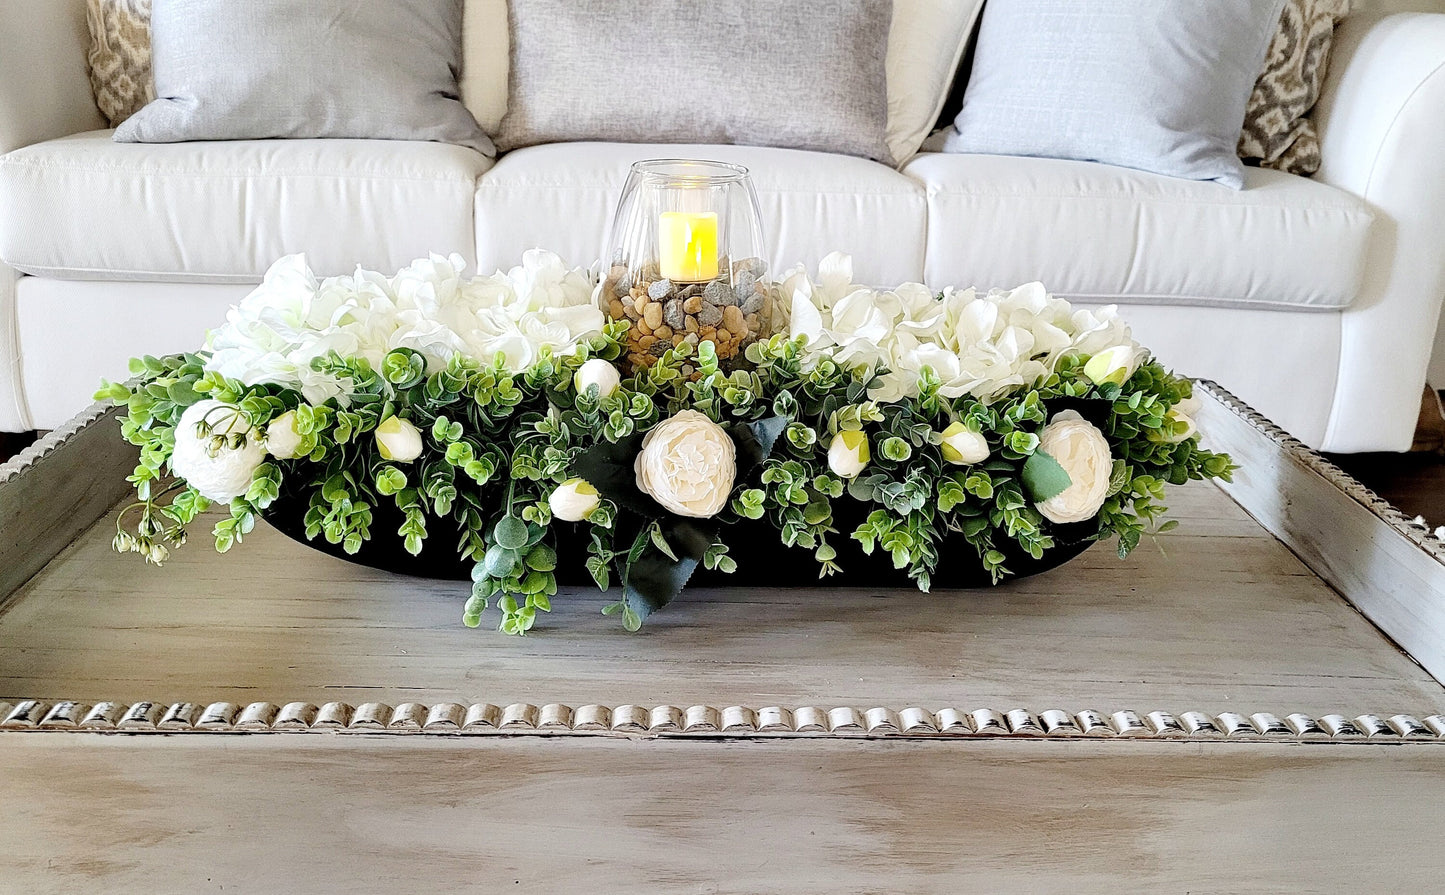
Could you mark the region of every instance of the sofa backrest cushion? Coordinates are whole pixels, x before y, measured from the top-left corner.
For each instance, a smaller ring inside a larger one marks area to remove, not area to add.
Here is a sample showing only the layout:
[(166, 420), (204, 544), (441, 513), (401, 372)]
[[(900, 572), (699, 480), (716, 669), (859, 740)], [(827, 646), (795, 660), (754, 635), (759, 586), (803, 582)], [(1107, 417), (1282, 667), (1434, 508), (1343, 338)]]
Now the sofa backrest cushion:
[(488, 155), (495, 154), (490, 140), (460, 101), (457, 77), (461, 66), (462, 0), (389, 0), (373, 3), (333, 0), (154, 0), (151, 22), (152, 53), (157, 99), (126, 120), (114, 135), (118, 142), (160, 142), (279, 138), (367, 138), (446, 142), (466, 146)]
[(1283, 0), (1110, 0), (989, 0), (983, 14), (975, 60), (962, 108), (944, 148), (949, 152), (1034, 156), (1103, 162), (1183, 178), (1215, 181), (1239, 190), (1243, 183), (1243, 169), (1236, 150), (1246, 105), (1279, 20)]
[(844, 3), (833, 0), (558, 0), (511, 0), (509, 101), (496, 141), (501, 150), (543, 143), (577, 141), (664, 143), (734, 143), (837, 152), (888, 162), (886, 62), (892, 0)]

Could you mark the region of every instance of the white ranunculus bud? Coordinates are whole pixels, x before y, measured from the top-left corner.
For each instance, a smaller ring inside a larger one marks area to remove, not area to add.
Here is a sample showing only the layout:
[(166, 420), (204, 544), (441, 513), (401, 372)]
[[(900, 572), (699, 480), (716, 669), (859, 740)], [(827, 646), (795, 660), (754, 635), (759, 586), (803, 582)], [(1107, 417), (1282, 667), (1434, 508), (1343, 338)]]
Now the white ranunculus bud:
[(1087, 377), (1098, 386), (1107, 383), (1122, 385), (1130, 379), (1142, 361), (1141, 352), (1131, 345), (1115, 345), (1094, 355), (1085, 363), (1084, 372)]
[(553, 516), (558, 519), (569, 522), (578, 522), (587, 519), (600, 503), (600, 497), (596, 488), (581, 478), (572, 478), (565, 481), (555, 489), (547, 499)]
[(848, 430), (837, 433), (830, 443), (828, 455), (829, 468), (835, 474), (845, 479), (852, 479), (861, 473), (871, 459), (869, 445), (865, 432), (854, 430)]
[(954, 421), (941, 434), (941, 447), (944, 460), (955, 465), (970, 465), (980, 463), (986, 460), (990, 454), (987, 442), (983, 435), (968, 428), (962, 422)]
[(1150, 439), (1164, 444), (1174, 444), (1182, 442), (1197, 433), (1197, 427), (1193, 419), (1185, 413), (1177, 405), (1168, 411), (1165, 417), (1166, 429), (1156, 434), (1152, 429), (1149, 433)]
[(277, 459), (285, 460), (297, 458), (302, 436), (296, 429), (296, 414), (294, 410), (288, 410), (273, 419), (267, 426), (265, 442), (267, 452)]
[(723, 509), (731, 492), (736, 475), (736, 449), (732, 440), (724, 430), (705, 415), (695, 410), (684, 410), (672, 417), (662, 421), (647, 434), (634, 464), (637, 486), (666, 509), (678, 515), (699, 518), (712, 517)]
[(620, 374), (613, 364), (601, 358), (592, 358), (583, 363), (574, 375), (574, 385), (578, 393), (586, 393), (591, 386), (597, 386), (599, 398), (608, 397), (620, 386)]
[(265, 460), (263, 440), (247, 423), (238, 408), (207, 398), (187, 408), (175, 429), (175, 442), (170, 461), (171, 470), (203, 496), (217, 503), (228, 503), (248, 491), (256, 471)]
[(384, 460), (405, 463), (413, 461), (421, 454), (423, 447), (421, 433), (413, 424), (406, 420), (392, 415), (378, 426), (375, 434), (378, 450)]
[(1087, 521), (1097, 515), (1108, 494), (1113, 468), (1113, 460), (1108, 442), (1101, 431), (1075, 411), (1067, 410), (1057, 414), (1043, 431), (1038, 448), (1053, 457), (1070, 477), (1071, 483), (1066, 489), (1053, 497), (1038, 503), (1037, 508), (1045, 517), (1057, 523), (1070, 523)]

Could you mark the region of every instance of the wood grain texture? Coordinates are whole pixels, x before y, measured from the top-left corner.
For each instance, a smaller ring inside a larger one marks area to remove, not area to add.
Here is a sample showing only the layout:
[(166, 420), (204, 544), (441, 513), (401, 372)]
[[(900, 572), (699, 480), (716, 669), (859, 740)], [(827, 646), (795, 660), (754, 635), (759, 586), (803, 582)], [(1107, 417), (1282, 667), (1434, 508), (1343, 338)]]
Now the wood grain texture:
[(1323, 578), (1437, 678), (1445, 681), (1445, 544), (1318, 454), (1309, 450), (1223, 391), (1205, 405), (1198, 425), (1212, 444), (1226, 445), (1242, 468), (1233, 483), (1222, 488)]
[(1124, 743), (1103, 751), (1065, 743), (769, 741), (730, 743), (525, 738), (468, 740), (316, 737), (75, 737), (0, 736), (0, 764), (6, 768), (6, 810), (0, 813), (0, 889), (34, 894), (78, 892), (584, 892), (807, 893), (820, 892), (1120, 892), (1337, 893), (1341, 891), (1437, 891), (1445, 862), (1438, 844), (1439, 809), (1445, 790), (1437, 748)]
[(1227, 496), (1208, 484), (1170, 492), (1181, 527), (1120, 561), (1105, 544), (1051, 574), (986, 591), (920, 593), (850, 589), (690, 591), (635, 636), (599, 613), (608, 598), (586, 590), (559, 595), (535, 636), (512, 638), (459, 625), (466, 589), (457, 583), (396, 578), (320, 555), (261, 526), (233, 553), (220, 557), (209, 548), (204, 529), (161, 570), (110, 551), (109, 520), (92, 528), (29, 583), (0, 621), (0, 701), (153, 702), (162, 710), (175, 703), (439, 704), (766, 707), (940, 708), (1080, 712), (1222, 712), (1357, 716), (1405, 713), (1421, 718), (1445, 712), (1445, 692)]
[(135, 467), (139, 453), (122, 440), (113, 410), (97, 404), (0, 466), (0, 612), (9, 597), (132, 489), (125, 479)]

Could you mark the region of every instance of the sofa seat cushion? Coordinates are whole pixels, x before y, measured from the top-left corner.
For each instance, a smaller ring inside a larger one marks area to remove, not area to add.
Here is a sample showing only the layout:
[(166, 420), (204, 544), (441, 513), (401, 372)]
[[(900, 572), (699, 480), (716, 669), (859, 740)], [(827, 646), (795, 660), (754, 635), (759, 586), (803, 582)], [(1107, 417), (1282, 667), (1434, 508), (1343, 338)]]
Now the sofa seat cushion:
[(759, 196), (769, 264), (777, 271), (801, 262), (813, 267), (832, 250), (853, 253), (859, 281), (891, 285), (922, 276), (927, 209), (922, 185), (885, 165), (855, 157), (767, 147), (590, 143), (538, 145), (506, 153), (479, 181), (476, 206), (477, 262), (482, 271), (513, 266), (524, 250), (540, 246), (555, 250), (571, 264), (590, 264), (601, 256), (610, 218), (632, 162), (659, 157), (701, 158), (741, 164), (749, 168)]
[(1245, 189), (1234, 191), (1209, 182), (1188, 181), (1090, 162), (964, 154), (925, 154), (903, 169), (926, 188), (929, 210), (926, 280), (932, 286), (963, 285), (1006, 288), (1039, 279), (1053, 292), (1073, 300), (1337, 310), (1350, 304), (1361, 288), (1373, 214), (1362, 200), (1328, 185), (1273, 170), (1247, 169)]
[(282, 140), (154, 144), (112, 143), (109, 131), (98, 131), (24, 147), (0, 158), (0, 260), (28, 274), (60, 278), (184, 282), (254, 282), (283, 254), (305, 251), (318, 275), (347, 274), (357, 265), (391, 272), (430, 252), (457, 253), (473, 258), (472, 207), (477, 179), (492, 162), (471, 149), (431, 142), (360, 140)]

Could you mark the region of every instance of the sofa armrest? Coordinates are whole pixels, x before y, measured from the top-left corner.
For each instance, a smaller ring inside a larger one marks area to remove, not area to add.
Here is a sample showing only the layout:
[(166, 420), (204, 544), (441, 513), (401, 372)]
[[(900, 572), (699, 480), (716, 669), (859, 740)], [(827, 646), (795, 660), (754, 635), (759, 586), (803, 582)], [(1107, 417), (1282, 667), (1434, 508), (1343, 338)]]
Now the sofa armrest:
[(1341, 355), (1335, 401), (1324, 441), (1327, 450), (1361, 450), (1384, 441), (1403, 451), (1409, 448), (1445, 289), (1445, 55), (1445, 14), (1408, 13), (1348, 19), (1339, 29), (1329, 75), (1315, 117), (1320, 132), (1322, 165), (1317, 178), (1363, 198), (1376, 214), (1361, 296), (1343, 315)]
[(37, 142), (107, 126), (95, 104), (87, 70), (89, 38), (85, 0), (0, 0), (0, 154)]

